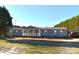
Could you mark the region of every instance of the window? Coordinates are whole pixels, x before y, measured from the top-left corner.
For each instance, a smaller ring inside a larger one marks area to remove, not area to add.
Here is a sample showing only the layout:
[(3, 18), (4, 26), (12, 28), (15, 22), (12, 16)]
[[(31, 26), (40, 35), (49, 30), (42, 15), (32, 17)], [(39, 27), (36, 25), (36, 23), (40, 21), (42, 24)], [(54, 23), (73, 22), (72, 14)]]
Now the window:
[(23, 31), (26, 33), (29, 31), (27, 30)]
[(14, 29), (11, 31), (15, 33), (17, 31)]
[(33, 31), (34, 30), (29, 30), (29, 33), (32, 33)]
[(9, 31), (12, 32), (12, 30)]
[(58, 31), (54, 30), (54, 34), (55, 33)]
[(19, 30), (16, 30), (17, 33)]
[(22, 30), (16, 29), (15, 32), (22, 32)]
[(60, 32), (63, 32), (63, 30), (60, 30)]
[(79, 36), (79, 33), (78, 34)]
[(19, 30), (19, 32), (22, 32), (22, 30)]
[(47, 30), (43, 31), (46, 32), (47, 32)]
[(34, 33), (38, 33), (38, 30), (34, 30)]

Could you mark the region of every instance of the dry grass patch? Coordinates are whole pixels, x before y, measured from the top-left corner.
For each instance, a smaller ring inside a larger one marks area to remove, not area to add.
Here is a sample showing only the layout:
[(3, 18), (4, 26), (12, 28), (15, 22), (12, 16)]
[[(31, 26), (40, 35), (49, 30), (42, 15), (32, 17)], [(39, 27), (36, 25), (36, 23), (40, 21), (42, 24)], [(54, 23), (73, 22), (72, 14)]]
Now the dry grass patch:
[[(12, 49), (18, 52), (16, 53), (19, 54), (65, 54), (69, 53), (67, 54), (79, 53), (79, 48), (74, 48), (76, 47), (72, 48), (74, 47), (62, 47), (56, 46), (58, 47), (53, 46), (49, 46), (35, 45), (28, 44), (14, 43), (10, 43), (9, 41), (5, 40), (0, 40), (0, 52), (4, 50), (7, 51)], [(41, 44), (41, 43), (40, 42), (40, 44)]]

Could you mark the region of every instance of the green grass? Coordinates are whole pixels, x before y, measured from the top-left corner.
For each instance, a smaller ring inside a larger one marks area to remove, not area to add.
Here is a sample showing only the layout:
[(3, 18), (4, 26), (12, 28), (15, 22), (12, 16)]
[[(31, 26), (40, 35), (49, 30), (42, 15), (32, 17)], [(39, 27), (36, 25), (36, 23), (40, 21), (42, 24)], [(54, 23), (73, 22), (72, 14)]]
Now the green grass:
[[(18, 51), (18, 54), (52, 54), (65, 53), (79, 53), (79, 48), (75, 48), (63, 47), (58, 47), (48, 46), (36, 45), (32, 44), (34, 45), (30, 44), (26, 44), (16, 43), (12, 43), (6, 40), (0, 40), (0, 51), (4, 49), (8, 50), (7, 49), (9, 50), (9, 49), (13, 48), (17, 49), (15, 50)], [(39, 44), (41, 44), (40, 42)]]
[(18, 49), (18, 53), (24, 54), (28, 54), (31, 53), (33, 54), (38, 53), (36, 54), (42, 53), (40, 54), (45, 53), (51, 53), (51, 51), (52, 47), (44, 46), (38, 46), (27, 44), (23, 44), (15, 43), (11, 43), (6, 40), (0, 40), (0, 50), (5, 49), (9, 49), (13, 47), (17, 49)]
[[(47, 46), (38, 46), (27, 44), (23, 44), (15, 43), (11, 43), (6, 40), (0, 40), (0, 50), (4, 49), (8, 49), (13, 48), (13, 47), (17, 49), (18, 53), (22, 53), (22, 54), (26, 53), (26, 54), (31, 53), (35, 54), (34, 53), (40, 54), (39, 53), (43, 54), (41, 53), (51, 53), (52, 50), (50, 50), (54, 48)], [(55, 49), (54, 50), (55, 52)], [(56, 52), (57, 52), (57, 51), (56, 50)]]

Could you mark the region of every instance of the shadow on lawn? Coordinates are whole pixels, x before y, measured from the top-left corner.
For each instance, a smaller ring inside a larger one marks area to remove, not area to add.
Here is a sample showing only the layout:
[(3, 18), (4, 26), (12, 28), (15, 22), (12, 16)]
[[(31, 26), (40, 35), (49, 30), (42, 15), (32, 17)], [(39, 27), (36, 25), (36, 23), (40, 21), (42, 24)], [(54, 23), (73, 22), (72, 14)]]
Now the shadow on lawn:
[(46, 46), (52, 46), (57, 47), (55, 46), (60, 47), (72, 47), (79, 48), (79, 42), (63, 42), (51, 41), (39, 40), (8, 40), (9, 42), (14, 43), (27, 44), (35, 45)]

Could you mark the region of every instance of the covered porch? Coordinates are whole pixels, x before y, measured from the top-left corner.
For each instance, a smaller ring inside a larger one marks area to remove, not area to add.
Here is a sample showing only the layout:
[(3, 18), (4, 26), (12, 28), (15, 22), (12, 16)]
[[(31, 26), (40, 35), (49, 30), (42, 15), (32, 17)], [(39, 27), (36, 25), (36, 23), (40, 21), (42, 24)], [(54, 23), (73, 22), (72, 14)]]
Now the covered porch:
[(23, 31), (23, 36), (28, 36), (33, 37), (37, 37), (41, 36), (41, 30), (39, 29), (26, 29), (24, 30)]

